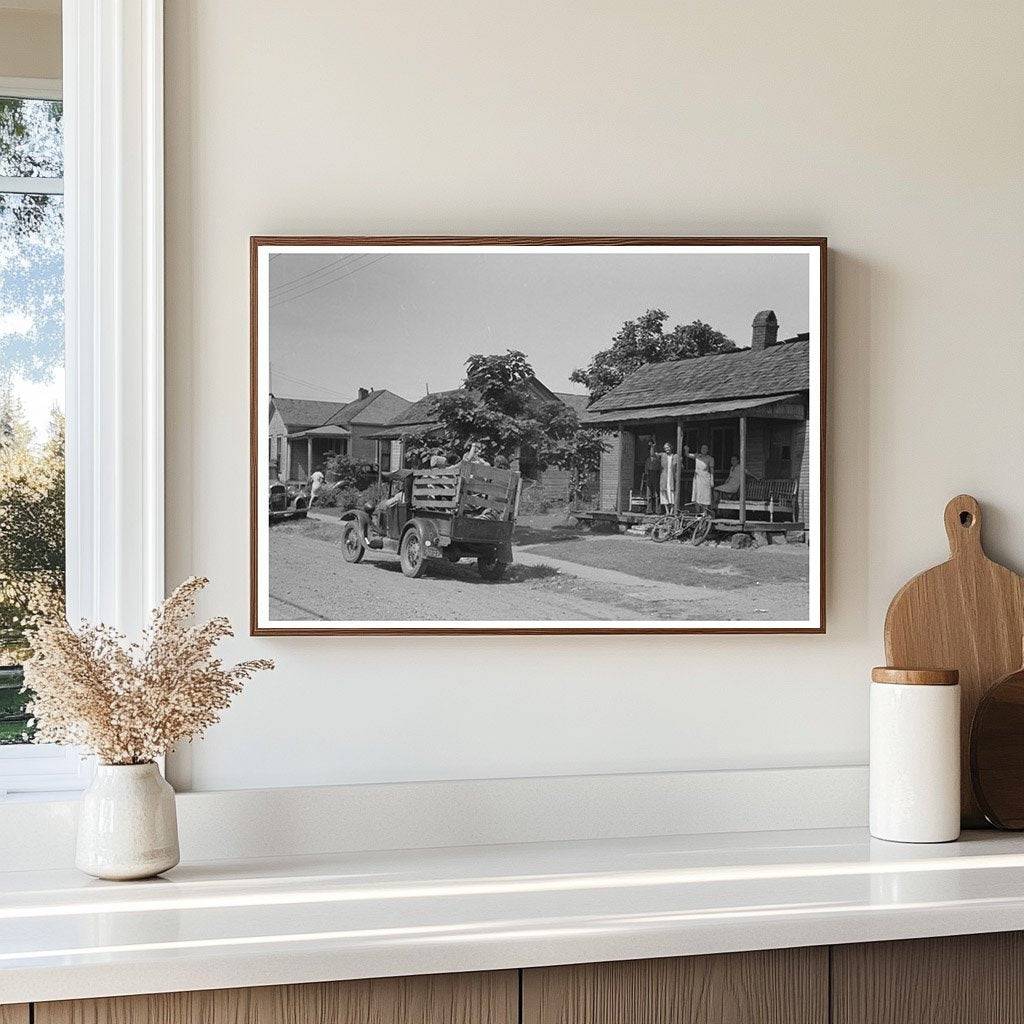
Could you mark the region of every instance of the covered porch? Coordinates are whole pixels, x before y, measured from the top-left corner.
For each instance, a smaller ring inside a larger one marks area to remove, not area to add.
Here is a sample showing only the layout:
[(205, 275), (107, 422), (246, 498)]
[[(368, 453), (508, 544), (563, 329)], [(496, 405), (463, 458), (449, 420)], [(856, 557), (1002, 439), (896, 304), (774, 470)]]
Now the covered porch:
[(730, 495), (714, 491), (716, 526), (724, 530), (806, 530), (808, 455), (807, 406), (803, 395), (793, 394), (625, 410), (610, 414), (593, 414), (585, 419), (592, 426), (606, 426), (606, 449), (601, 462), (600, 501), (594, 517), (624, 522), (640, 522), (652, 511), (644, 479), (644, 463), (652, 450), (659, 454), (667, 442), (680, 457), (680, 470), (673, 485), (676, 506), (691, 501), (694, 463), (682, 454), (686, 446), (696, 454), (706, 444), (714, 461), (714, 487), (726, 482), (734, 456), (739, 464), (739, 485)]
[(329, 458), (336, 455), (344, 455), (348, 453), (350, 430), (339, 425), (327, 425), (287, 434), (288, 458), (287, 477), (291, 480), (305, 480)]

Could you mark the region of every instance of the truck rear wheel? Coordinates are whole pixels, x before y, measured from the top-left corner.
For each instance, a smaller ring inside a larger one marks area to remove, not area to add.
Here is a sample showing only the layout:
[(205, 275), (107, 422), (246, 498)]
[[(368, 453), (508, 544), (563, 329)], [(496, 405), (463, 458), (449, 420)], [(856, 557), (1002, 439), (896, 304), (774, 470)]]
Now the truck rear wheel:
[(477, 560), (478, 571), (481, 577), (490, 582), (496, 582), (500, 580), (504, 574), (506, 569), (506, 563), (500, 561), (495, 558), (480, 556)]
[(409, 529), (402, 538), (400, 548), (400, 557), (402, 573), (411, 578), (419, 578), (424, 574), (426, 567), (426, 560), (422, 538), (416, 529)]

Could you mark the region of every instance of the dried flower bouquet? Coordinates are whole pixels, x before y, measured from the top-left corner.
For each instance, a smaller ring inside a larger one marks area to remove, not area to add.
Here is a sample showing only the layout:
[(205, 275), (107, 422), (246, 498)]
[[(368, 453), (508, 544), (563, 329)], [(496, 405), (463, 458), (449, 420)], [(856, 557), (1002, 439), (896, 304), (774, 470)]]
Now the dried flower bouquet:
[(201, 626), (188, 625), (196, 606), (196, 597), (209, 581), (195, 576), (184, 582), (156, 609), (140, 643), (128, 644), (123, 634), (107, 626), (84, 623), (75, 631), (64, 619), (43, 621), (34, 628), (32, 639), (33, 656), (25, 663), (25, 688), (34, 694), (29, 709), (36, 719), (35, 741), (87, 747), (105, 764), (124, 765), (149, 763), (181, 741), (196, 737), (217, 722), (245, 681), (258, 671), (274, 668), (272, 660), (249, 660), (226, 669), (213, 651), (219, 641), (233, 635), (229, 621), (219, 616)]

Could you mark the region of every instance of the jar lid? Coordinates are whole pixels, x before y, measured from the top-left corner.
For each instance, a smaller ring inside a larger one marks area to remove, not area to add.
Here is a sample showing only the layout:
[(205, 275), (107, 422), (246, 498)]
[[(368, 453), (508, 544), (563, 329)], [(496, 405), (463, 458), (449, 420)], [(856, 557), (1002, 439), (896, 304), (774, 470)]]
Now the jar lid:
[(959, 671), (955, 669), (924, 668), (908, 669), (888, 667), (874, 667), (871, 676), (872, 682), (890, 684), (945, 686), (959, 684)]

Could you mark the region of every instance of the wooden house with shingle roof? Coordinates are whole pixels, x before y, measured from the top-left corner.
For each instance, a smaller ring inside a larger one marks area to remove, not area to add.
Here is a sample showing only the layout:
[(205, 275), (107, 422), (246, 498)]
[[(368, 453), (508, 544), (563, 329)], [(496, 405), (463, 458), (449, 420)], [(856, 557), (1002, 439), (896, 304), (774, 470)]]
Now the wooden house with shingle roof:
[[(643, 488), (643, 468), (652, 444), (658, 452), (666, 442), (681, 453), (685, 444), (696, 453), (705, 443), (714, 457), (716, 486), (728, 477), (732, 456), (739, 458), (745, 490), (759, 481), (777, 484), (773, 490), (781, 495), (786, 481), (795, 503), (791, 519), (806, 521), (809, 492), (809, 433), (810, 341), (807, 332), (779, 342), (775, 312), (765, 309), (754, 318), (751, 347), (696, 358), (642, 366), (587, 408), (582, 423), (604, 430), (607, 448), (600, 464), (600, 509), (628, 513), (630, 493), (639, 494)], [(681, 469), (676, 485), (676, 504), (689, 502), (693, 478), (691, 461), (680, 459)], [(743, 505), (738, 518), (745, 523), (748, 509)]]
[(330, 456), (342, 454), (361, 462), (379, 464), (382, 444), (370, 436), (410, 406), (409, 401), (388, 390), (360, 388), (356, 399), (348, 403), (289, 398), (271, 395), (269, 436), (271, 471), (281, 480), (304, 480)]

